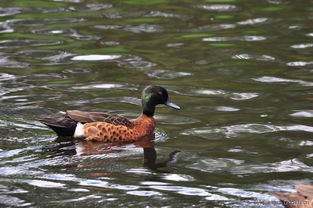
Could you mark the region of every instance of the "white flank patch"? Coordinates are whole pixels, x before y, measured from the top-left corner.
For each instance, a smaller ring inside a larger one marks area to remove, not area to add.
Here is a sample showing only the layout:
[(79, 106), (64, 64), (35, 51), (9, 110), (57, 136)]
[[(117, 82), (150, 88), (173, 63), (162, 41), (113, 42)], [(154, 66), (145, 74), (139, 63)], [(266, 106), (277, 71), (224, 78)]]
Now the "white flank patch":
[(76, 138), (80, 138), (85, 137), (83, 127), (84, 125), (81, 123), (77, 123), (76, 130), (75, 128), (74, 136), (72, 137)]

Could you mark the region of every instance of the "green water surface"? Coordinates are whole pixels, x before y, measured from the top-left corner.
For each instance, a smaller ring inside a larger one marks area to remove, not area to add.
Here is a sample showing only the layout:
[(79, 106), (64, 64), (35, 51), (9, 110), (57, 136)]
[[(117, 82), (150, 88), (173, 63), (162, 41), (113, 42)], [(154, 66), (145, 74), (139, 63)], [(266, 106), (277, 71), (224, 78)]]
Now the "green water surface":
[[(312, 106), (313, 98), (313, 2), (306, 0), (188, 0), (175, 1), (165, 0), (48, 0), (12, 0), (0, 2), (0, 199), (0, 207), (230, 207), (282, 207), (278, 200), (269, 194), (270, 191), (292, 191), (296, 183), (312, 184), (313, 173), (312, 150), (313, 142)], [(38, 117), (54, 117), (61, 110), (72, 109), (107, 112), (133, 118), (139, 115), (141, 90), (148, 85), (162, 85), (168, 89), (171, 100), (182, 107), (180, 111), (158, 106), (156, 113), (157, 127), (152, 142), (113, 146), (106, 144), (58, 139), (52, 131), (37, 121)]]

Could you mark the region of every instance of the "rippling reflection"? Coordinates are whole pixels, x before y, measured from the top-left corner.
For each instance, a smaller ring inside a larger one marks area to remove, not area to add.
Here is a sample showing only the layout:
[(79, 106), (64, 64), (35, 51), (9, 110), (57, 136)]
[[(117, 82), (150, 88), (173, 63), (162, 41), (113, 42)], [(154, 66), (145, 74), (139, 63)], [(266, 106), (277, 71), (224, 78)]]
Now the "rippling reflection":
[[(139, 195), (144, 196), (163, 195), (156, 191), (150, 191), (144, 190), (146, 185), (131, 185), (114, 183), (102, 178), (115, 174), (116, 170), (112, 168), (112, 172), (102, 172), (99, 168), (101, 163), (105, 162), (111, 158), (118, 158), (129, 157), (133, 154), (137, 155), (137, 147), (143, 148), (143, 165), (153, 172), (147, 172), (138, 168), (139, 172), (135, 173), (141, 175), (148, 173), (152, 175), (154, 172), (167, 173), (163, 168), (167, 168), (177, 160), (177, 151), (170, 153), (169, 158), (163, 162), (157, 162), (157, 153), (154, 146), (154, 135), (146, 137), (139, 141), (129, 144), (111, 144), (80, 141), (79, 140), (73, 141), (66, 138), (57, 138), (57, 143), (43, 146), (35, 146), (27, 148), (8, 151), (0, 151), (0, 157), (1, 161), (0, 174), (3, 177), (7, 177), (21, 175), (33, 176), (31, 179), (13, 179), (18, 184), (27, 184), (34, 187), (48, 189), (67, 189), (68, 182), (77, 183), (78, 188), (70, 190), (77, 192), (89, 192), (88, 189), (99, 188), (128, 191), (127, 193), (131, 195)], [(47, 167), (63, 167), (61, 166), (74, 167), (87, 170), (81, 172), (87, 176), (98, 177), (98, 179), (83, 179), (74, 174), (62, 173), (45, 173)], [(31, 151), (33, 158), (24, 158), (22, 154)], [(26, 202), (17, 198), (12, 204), (17, 205)], [(39, 168), (43, 171), (30, 171), (35, 168)], [(171, 175), (166, 176), (168, 180), (173, 180)], [(48, 154), (45, 158), (40, 158), (42, 154)], [(3, 166), (1, 165), (12, 163), (12, 166)], [(25, 192), (16, 190), (14, 193), (23, 193)], [(128, 173), (134, 173), (131, 168)], [(8, 199), (13, 199), (13, 198), (7, 195)], [(119, 164), (111, 164), (112, 167)], [(103, 167), (105, 171), (109, 167)], [(90, 171), (86, 169), (94, 169), (94, 171)], [(70, 156), (68, 158), (64, 157), (66, 155)], [(95, 159), (92, 163), (90, 159)], [(30, 192), (25, 191), (26, 195)], [(179, 177), (178, 174), (175, 178)]]
[[(158, 168), (164, 168), (169, 167), (169, 165), (176, 162), (177, 158), (177, 153), (180, 151), (175, 151), (169, 154), (169, 159), (163, 162), (157, 163), (157, 153), (154, 146), (154, 141), (155, 135), (151, 135), (147, 136), (140, 140), (131, 144), (143, 148), (143, 164), (150, 169), (154, 171), (162, 171)], [(116, 145), (118, 144), (112, 144), (98, 143), (81, 141), (75, 143), (75, 148), (77, 156), (90, 155), (94, 155), (109, 154), (114, 157), (112, 153), (119, 153), (118, 158), (121, 154), (121, 151), (126, 151), (124, 144)]]

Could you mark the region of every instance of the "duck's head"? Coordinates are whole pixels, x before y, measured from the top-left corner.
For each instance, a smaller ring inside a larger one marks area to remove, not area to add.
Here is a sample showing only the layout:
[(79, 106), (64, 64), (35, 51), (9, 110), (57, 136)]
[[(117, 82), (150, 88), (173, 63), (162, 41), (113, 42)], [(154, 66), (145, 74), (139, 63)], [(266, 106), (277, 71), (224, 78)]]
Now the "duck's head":
[(162, 87), (158, 86), (149, 86), (145, 88), (142, 93), (142, 103), (143, 113), (148, 116), (154, 116), (155, 106), (159, 104), (163, 104), (169, 107), (179, 110), (180, 108), (179, 106), (171, 102), (168, 97), (168, 93), (166, 89)]

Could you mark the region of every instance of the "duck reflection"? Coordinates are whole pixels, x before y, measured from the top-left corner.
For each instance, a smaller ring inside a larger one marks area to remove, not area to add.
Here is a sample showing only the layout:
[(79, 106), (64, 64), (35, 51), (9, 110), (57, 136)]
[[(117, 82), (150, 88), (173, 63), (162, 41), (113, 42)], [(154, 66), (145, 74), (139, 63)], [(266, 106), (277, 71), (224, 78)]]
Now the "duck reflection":
[(167, 159), (161, 162), (157, 162), (157, 153), (155, 149), (154, 143), (155, 135), (151, 133), (151, 135), (146, 136), (139, 140), (135, 142), (131, 143), (109, 143), (95, 142), (80, 140), (76, 140), (70, 141), (66, 138), (62, 137), (57, 138), (57, 142), (59, 143), (59, 150), (68, 154), (72, 154), (80, 156), (87, 155), (98, 155), (114, 153), (122, 152), (126, 148), (133, 145), (137, 147), (143, 147), (143, 165), (153, 171), (158, 172), (168, 172), (160, 169), (161, 168), (166, 168), (177, 161), (177, 157), (180, 151), (174, 151), (170, 153)]

